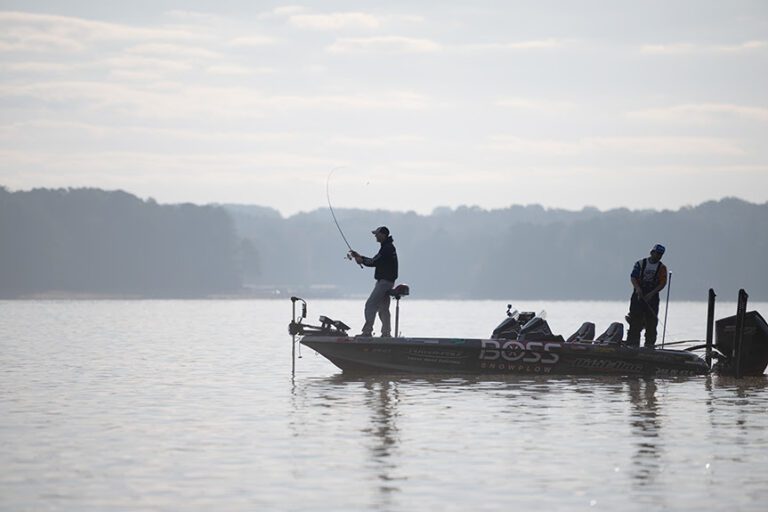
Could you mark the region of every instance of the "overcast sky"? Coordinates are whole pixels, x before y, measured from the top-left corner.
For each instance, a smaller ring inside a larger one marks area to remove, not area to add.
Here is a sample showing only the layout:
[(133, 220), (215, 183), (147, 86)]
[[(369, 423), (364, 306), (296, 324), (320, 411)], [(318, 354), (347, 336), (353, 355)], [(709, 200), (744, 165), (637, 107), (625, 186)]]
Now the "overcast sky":
[(17, 191), (37, 187), (94, 187), (123, 190), (162, 202), (236, 202), (271, 206), (286, 214), (326, 206), (326, 176), (337, 167), (329, 186), (334, 207), (382, 208), (427, 213), (437, 206), (478, 205), (485, 208), (534, 203), (572, 209), (584, 207), (676, 208), (730, 195), (757, 202), (768, 202), (768, 3), (764, 1), (432, 1), (329, 1), (297, 3), (246, 1), (0, 1), (0, 184)]

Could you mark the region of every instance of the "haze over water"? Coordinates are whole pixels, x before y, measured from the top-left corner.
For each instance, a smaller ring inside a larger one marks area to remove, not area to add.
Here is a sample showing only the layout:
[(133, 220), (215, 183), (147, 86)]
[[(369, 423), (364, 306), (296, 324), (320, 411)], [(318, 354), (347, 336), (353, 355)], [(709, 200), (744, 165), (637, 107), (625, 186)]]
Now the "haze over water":
[[(168, 510), (508, 510), (513, 507), (528, 510), (764, 510), (767, 501), (768, 383), (765, 377), (740, 380), (711, 377), (675, 379), (493, 377), (345, 377), (331, 364), (304, 347), (291, 379), (291, 346), (286, 327), (290, 317), (290, 301), (0, 301), (0, 510)], [(484, 337), (502, 319), (506, 304), (494, 301), (404, 301), (401, 305), (401, 325), (405, 334)], [(518, 310), (546, 310), (554, 331), (568, 333), (589, 319), (601, 329), (627, 312), (625, 302), (514, 302)], [(704, 337), (706, 303), (672, 302), (666, 340)], [(324, 313), (358, 328), (362, 314), (362, 301), (309, 301), (309, 321)], [(717, 317), (734, 314), (734, 304), (717, 304)], [(749, 309), (768, 311), (767, 303), (751, 303)]]

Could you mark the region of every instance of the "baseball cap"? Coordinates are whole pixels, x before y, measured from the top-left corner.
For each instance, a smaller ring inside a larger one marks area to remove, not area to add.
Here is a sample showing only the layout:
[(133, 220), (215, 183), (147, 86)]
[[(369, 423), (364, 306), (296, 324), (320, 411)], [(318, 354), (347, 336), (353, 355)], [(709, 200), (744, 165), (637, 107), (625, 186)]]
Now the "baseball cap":
[(651, 250), (658, 253), (659, 255), (663, 255), (665, 251), (666, 250), (664, 246), (660, 244), (655, 244)]
[(386, 236), (389, 236), (390, 232), (388, 228), (385, 226), (381, 226), (376, 228), (376, 229), (372, 231), (372, 234), (376, 234), (381, 233)]

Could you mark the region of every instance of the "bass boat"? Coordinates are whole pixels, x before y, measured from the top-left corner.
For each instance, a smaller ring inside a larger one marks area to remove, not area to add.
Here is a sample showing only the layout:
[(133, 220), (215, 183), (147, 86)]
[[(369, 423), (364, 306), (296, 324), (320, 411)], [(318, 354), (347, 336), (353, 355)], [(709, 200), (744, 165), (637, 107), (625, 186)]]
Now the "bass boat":
[[(341, 321), (320, 315), (320, 325), (303, 324), (307, 309), (306, 300), (292, 296), (293, 314), (289, 329), (294, 345), (298, 342), (316, 351), (346, 373), (490, 374), (599, 375), (690, 376), (714, 373), (737, 376), (762, 375), (768, 365), (768, 324), (757, 311), (746, 312), (746, 293), (737, 315), (716, 321), (716, 343), (711, 340), (715, 293), (710, 292), (710, 309), (706, 341), (671, 342), (667, 345), (688, 344), (687, 349), (647, 348), (628, 345), (623, 339), (623, 324), (615, 322), (603, 333), (595, 338), (595, 324), (586, 322), (568, 338), (552, 333), (544, 316), (529, 312), (518, 312), (508, 305), (506, 318), (494, 329), (488, 338), (399, 337), (399, 299), (409, 293), (408, 285), (400, 285), (390, 292), (397, 302), (394, 337), (369, 337), (348, 335), (350, 328)], [(302, 302), (301, 312), (297, 319), (296, 302)], [(698, 355), (696, 350), (706, 350), (705, 357)]]

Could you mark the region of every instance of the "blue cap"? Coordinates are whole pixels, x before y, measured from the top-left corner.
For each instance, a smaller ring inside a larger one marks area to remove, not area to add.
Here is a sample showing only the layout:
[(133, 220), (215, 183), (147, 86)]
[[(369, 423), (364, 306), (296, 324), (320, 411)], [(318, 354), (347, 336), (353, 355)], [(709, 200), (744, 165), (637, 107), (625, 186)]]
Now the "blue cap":
[(664, 254), (666, 249), (665, 248), (664, 246), (660, 244), (656, 244), (652, 249), (652, 251), (658, 253), (659, 255), (663, 255)]

